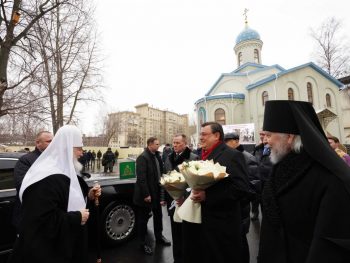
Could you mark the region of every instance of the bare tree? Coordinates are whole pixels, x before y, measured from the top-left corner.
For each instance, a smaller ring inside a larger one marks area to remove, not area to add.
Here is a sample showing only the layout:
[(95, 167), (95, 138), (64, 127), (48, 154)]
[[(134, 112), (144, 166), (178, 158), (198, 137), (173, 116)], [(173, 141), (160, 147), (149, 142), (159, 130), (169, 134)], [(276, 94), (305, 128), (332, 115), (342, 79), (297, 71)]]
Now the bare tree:
[[(22, 97), (16, 100), (7, 91), (24, 88), (23, 87), (24, 82), (30, 78), (37, 68), (37, 66), (31, 67), (31, 71), (21, 70), (19, 71), (23, 74), (14, 74), (13, 80), (8, 81), (8, 71), (11, 61), (18, 66), (18, 64), (26, 64), (26, 60), (18, 54), (22, 52), (30, 55), (30, 48), (29, 35), (34, 25), (46, 14), (57, 8), (60, 5), (68, 2), (68, 0), (45, 0), (41, 1), (35, 0), (30, 1), (16, 0), (10, 1), (4, 0), (0, 0), (0, 117), (10, 113), (11, 111), (20, 109), (23, 106), (29, 105), (27, 101), (22, 100)], [(11, 94), (18, 94), (16, 91)]]
[(110, 143), (112, 139), (117, 140), (118, 140), (118, 136), (120, 132), (121, 124), (121, 120), (119, 112), (114, 112), (105, 116), (104, 121), (104, 128), (105, 142), (105, 146), (108, 146)]
[(29, 108), (28, 110), (28, 114), (20, 114), (12, 113), (2, 117), (0, 120), (0, 140), (2, 143), (11, 144), (16, 143), (14, 144), (29, 145), (36, 145), (34, 144), (36, 134), (41, 130), (49, 130), (45, 122), (39, 122), (36, 116), (31, 115)]
[(350, 71), (350, 58), (349, 51), (350, 45), (345, 41), (347, 41), (345, 37), (340, 35), (341, 34), (342, 22), (333, 17), (332, 17), (325, 20), (319, 28), (315, 29), (311, 29), (311, 36), (315, 41), (317, 45), (316, 52), (316, 58), (317, 64), (321, 67), (327, 72), (334, 77), (337, 78), (347, 75)]
[(53, 11), (46, 15), (46, 19), (39, 22), (34, 28), (35, 41), (32, 46), (41, 58), (43, 62), (43, 66), (35, 75), (37, 85), (46, 91), (47, 106), (45, 109), (50, 116), (54, 133), (62, 126), (67, 123), (77, 123), (75, 116), (78, 105), (83, 101), (95, 101), (100, 99), (97, 91), (101, 86), (101, 77), (99, 73), (99, 64), (95, 30), (92, 15), (93, 9), (88, 5), (89, 1), (75, 0), (71, 0), (69, 5), (60, 6)]

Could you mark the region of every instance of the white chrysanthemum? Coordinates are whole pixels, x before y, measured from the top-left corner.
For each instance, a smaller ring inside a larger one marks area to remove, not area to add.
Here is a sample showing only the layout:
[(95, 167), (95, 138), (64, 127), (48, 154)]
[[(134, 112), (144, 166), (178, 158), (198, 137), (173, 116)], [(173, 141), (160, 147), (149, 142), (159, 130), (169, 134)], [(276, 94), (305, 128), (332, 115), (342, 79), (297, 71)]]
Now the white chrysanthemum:
[(185, 179), (183, 175), (175, 170), (174, 170), (169, 174), (164, 174), (162, 178), (161, 179), (161, 183), (162, 185), (166, 184), (175, 183), (181, 183), (185, 182)]
[(218, 177), (220, 175), (226, 174), (226, 167), (222, 166), (218, 163), (213, 164), (215, 163), (211, 160), (207, 160), (205, 161), (199, 160), (201, 161), (191, 161), (183, 165), (183, 169), (188, 173), (195, 175), (202, 176), (210, 176), (210, 175), (214, 176), (214, 178)]

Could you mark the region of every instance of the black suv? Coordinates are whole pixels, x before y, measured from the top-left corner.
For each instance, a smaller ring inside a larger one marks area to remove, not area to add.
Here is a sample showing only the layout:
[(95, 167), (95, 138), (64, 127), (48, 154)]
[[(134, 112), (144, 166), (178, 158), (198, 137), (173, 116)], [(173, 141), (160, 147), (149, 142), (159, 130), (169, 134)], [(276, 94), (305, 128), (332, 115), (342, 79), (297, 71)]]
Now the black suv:
[(26, 153), (0, 153), (0, 231), (1, 235), (0, 244), (0, 255), (8, 253), (12, 248), (13, 243), (16, 237), (16, 233), (15, 229), (12, 224), (12, 220), (13, 208), (16, 195), (15, 185), (13, 172), (15, 164), (21, 156)]
[[(136, 228), (136, 216), (134, 207), (132, 203), (132, 198), (134, 189), (135, 179), (120, 180), (118, 177), (106, 176), (103, 174), (92, 174), (90, 178), (86, 180), (89, 186), (92, 186), (94, 180), (98, 180), (102, 189), (102, 194), (100, 200), (100, 229), (104, 244), (113, 246), (128, 241), (133, 235)], [(26, 153), (0, 153), (0, 231), (1, 235), (0, 242), (0, 262), (3, 254), (8, 254), (11, 250), (16, 237), (15, 229), (12, 224), (12, 219), (14, 202), (16, 197), (16, 193), (14, 179), (14, 167), (19, 158)], [(89, 240), (93, 240), (96, 233), (96, 219), (94, 214), (90, 213), (89, 224)]]

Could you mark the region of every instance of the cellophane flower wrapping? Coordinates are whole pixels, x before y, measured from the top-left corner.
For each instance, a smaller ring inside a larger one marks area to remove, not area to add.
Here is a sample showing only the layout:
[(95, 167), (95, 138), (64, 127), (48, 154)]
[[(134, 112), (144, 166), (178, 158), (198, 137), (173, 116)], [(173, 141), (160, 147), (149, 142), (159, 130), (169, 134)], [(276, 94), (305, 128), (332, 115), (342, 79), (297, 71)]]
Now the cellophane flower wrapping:
[[(178, 166), (180, 171), (183, 175), (187, 183), (192, 189), (199, 190), (204, 190), (223, 178), (227, 177), (226, 167), (222, 166), (218, 163), (214, 163), (212, 160), (208, 160), (204, 161), (200, 160), (201, 161), (192, 161), (183, 163)], [(192, 193), (185, 201), (182, 205), (178, 210), (178, 216), (183, 220), (194, 223), (201, 223), (201, 203), (196, 203), (191, 199)]]
[[(183, 175), (175, 170), (174, 170), (169, 173), (170, 174), (165, 174), (161, 177), (160, 182), (163, 187), (175, 201), (183, 197), (185, 193), (188, 186)], [(175, 208), (174, 215), (173, 217), (175, 222), (182, 222), (181, 218), (178, 215), (178, 210), (179, 208), (177, 204), (175, 204)]]

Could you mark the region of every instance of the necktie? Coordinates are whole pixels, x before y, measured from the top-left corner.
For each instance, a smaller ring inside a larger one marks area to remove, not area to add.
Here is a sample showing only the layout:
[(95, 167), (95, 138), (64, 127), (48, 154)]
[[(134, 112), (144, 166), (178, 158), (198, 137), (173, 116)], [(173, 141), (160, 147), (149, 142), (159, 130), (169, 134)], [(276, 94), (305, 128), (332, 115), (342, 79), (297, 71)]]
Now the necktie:
[(269, 147), (264, 146), (263, 153), (263, 155), (269, 155)]

